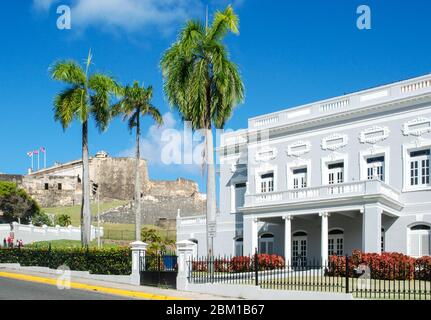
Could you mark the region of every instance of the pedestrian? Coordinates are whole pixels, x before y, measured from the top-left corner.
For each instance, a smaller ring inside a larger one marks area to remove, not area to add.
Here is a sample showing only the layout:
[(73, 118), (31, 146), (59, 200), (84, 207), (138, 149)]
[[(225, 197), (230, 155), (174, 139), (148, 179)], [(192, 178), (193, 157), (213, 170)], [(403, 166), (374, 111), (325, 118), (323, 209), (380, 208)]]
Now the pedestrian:
[(24, 244), (23, 245), (23, 241), (24, 240), (20, 239), (18, 245), (19, 248), (22, 248)]
[(4, 238), (3, 243), (3, 247), (6, 248), (7, 246), (7, 242), (6, 238)]
[(13, 247), (13, 240), (9, 235), (7, 239), (8, 247), (11, 248)]

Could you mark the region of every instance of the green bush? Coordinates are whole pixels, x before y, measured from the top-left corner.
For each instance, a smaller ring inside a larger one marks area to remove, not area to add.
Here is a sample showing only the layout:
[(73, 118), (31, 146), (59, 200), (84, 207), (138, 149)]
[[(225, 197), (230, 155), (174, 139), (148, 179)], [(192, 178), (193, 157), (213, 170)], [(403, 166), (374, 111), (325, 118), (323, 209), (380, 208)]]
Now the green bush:
[(44, 226), (42, 225), (52, 226), (52, 222), (48, 215), (47, 214), (43, 212), (39, 212), (32, 217), (31, 221), (33, 225), (38, 226)]
[(52, 269), (56, 269), (62, 265), (68, 266), (71, 270), (80, 271), (88, 271), (93, 274), (118, 275), (130, 275), (132, 265), (131, 250), (127, 248), (123, 249), (54, 249), (32, 248), (23, 248), (21, 249), (0, 249), (0, 263), (19, 263), (23, 266), (35, 266), (48, 267)]

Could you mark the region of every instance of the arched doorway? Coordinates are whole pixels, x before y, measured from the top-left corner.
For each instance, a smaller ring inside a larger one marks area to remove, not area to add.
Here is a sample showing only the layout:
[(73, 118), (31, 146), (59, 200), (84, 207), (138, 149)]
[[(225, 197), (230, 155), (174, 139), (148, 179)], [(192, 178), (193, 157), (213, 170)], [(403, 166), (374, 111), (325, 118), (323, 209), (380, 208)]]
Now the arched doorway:
[(298, 231), (294, 233), (293, 232), (292, 243), (292, 263), (294, 267), (303, 266), (305, 266), (307, 262), (307, 245), (308, 237), (306, 232), (304, 231)]
[(334, 256), (332, 255), (338, 256), (342, 256), (344, 253), (344, 232), (342, 229), (336, 228), (337, 229), (332, 229), (328, 234), (328, 256)]
[(274, 235), (270, 233), (265, 233), (261, 235), (259, 239), (259, 253), (266, 254), (273, 254), (274, 252)]

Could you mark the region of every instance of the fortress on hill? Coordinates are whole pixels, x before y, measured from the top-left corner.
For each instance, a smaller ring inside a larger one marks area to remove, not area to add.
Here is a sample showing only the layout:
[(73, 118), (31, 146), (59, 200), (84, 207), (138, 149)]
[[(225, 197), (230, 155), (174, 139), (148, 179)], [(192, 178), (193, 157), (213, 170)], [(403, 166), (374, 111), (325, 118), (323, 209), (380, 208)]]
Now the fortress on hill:
[[(147, 161), (142, 159), (140, 165), (140, 172), (142, 191), (141, 199), (143, 203), (142, 207), (144, 219), (142, 223), (154, 223), (161, 218), (172, 219), (176, 217), (179, 208), (185, 215), (200, 215), (204, 213), (205, 205), (205, 196), (200, 193), (196, 182), (180, 178), (173, 181), (165, 181), (149, 180)], [(77, 205), (81, 203), (82, 189), (82, 160), (75, 160), (63, 164), (57, 163), (50, 167), (23, 175), (0, 174), (0, 180), (15, 182), (19, 186), (23, 188), (43, 207), (55, 207)], [(132, 202), (134, 198), (134, 182), (135, 158), (118, 158), (110, 157), (105, 151), (101, 151), (89, 159), (90, 175), (90, 184), (91, 190), (96, 189), (99, 193), (100, 201), (123, 200)], [(121, 207), (116, 208), (102, 215), (102, 219), (106, 222), (129, 223), (134, 222), (134, 215), (131, 202)], [(96, 200), (96, 193), (91, 193), (92, 200)]]

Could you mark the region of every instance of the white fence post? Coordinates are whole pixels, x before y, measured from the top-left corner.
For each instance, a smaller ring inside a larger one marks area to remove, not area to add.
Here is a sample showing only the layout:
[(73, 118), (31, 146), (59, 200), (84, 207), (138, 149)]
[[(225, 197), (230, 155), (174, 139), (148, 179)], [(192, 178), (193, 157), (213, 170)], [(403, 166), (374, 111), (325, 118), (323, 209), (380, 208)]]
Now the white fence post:
[(196, 250), (196, 244), (187, 240), (176, 242), (178, 261), (177, 287), (177, 290), (187, 291), (189, 282), (189, 273), (191, 269), (191, 263), (193, 258), (193, 254)]
[(130, 244), (132, 252), (132, 266), (131, 283), (136, 285), (140, 285), (140, 260), (145, 258), (147, 247), (148, 245), (145, 243), (140, 241), (136, 241)]

